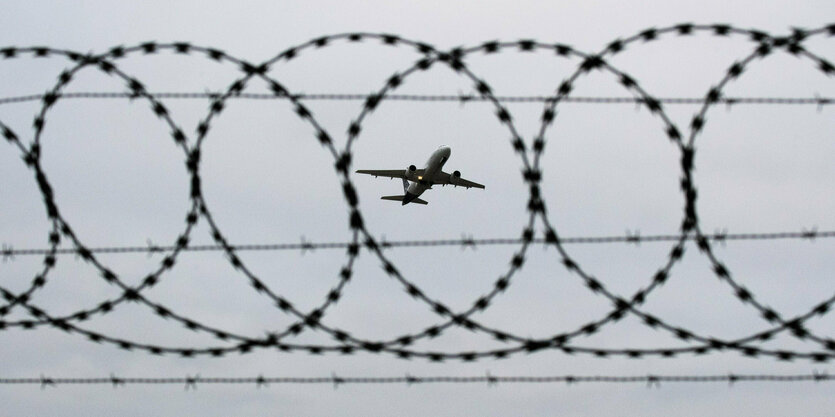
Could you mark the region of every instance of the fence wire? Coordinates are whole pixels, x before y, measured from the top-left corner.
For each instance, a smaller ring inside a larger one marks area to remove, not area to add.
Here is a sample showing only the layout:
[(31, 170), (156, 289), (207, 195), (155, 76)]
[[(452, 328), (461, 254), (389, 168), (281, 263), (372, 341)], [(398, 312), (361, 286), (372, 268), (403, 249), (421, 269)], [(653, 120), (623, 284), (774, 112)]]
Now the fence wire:
[[(524, 242), (523, 238), (475, 238), (471, 235), (465, 234), (459, 239), (387, 240), (383, 237), (378, 240), (379, 248), (384, 249), (457, 246), (463, 249), (490, 246), (518, 245)], [(729, 241), (751, 241), (797, 239), (812, 241), (835, 237), (835, 231), (819, 231), (813, 228), (795, 232), (739, 233), (717, 232), (703, 237), (708, 240), (722, 243)], [(681, 236), (670, 234), (641, 235), (640, 231), (628, 231), (625, 235), (568, 237), (560, 239), (563, 244), (601, 244), (624, 243), (636, 245), (647, 243), (677, 241)], [(348, 249), (355, 243), (349, 242), (311, 242), (302, 237), (298, 243), (248, 244), (230, 244), (231, 248), (237, 252), (254, 251), (299, 251), (303, 253), (320, 249)], [(159, 246), (148, 240), (145, 246), (111, 246), (86, 248), (91, 253), (140, 253), (153, 254), (174, 251), (176, 246)], [(3, 244), (0, 248), (0, 256), (4, 260), (11, 260), (18, 256), (43, 255), (51, 253), (58, 255), (80, 255), (79, 249), (61, 248), (53, 250), (48, 248), (26, 249), (18, 249), (8, 244)], [(208, 252), (225, 250), (221, 245), (190, 245), (180, 249), (185, 252)], [(545, 238), (531, 238), (529, 244), (544, 245), (548, 243)], [(686, 236), (687, 241), (697, 241), (696, 236)]]
[[(716, 102), (727, 106), (742, 105), (816, 105), (819, 109), (835, 103), (835, 98), (818, 96), (809, 98), (797, 97), (722, 97)], [(488, 102), (489, 98), (477, 95), (466, 94), (452, 95), (430, 94), (389, 94), (379, 100), (418, 102), (456, 102), (460, 103), (479, 102)], [(365, 94), (333, 93), (295, 93), (291, 96), (298, 101), (368, 101), (372, 96)], [(568, 103), (595, 104), (647, 104), (643, 99), (635, 97), (569, 97), (564, 98), (563, 102)], [(133, 92), (99, 92), (66, 92), (61, 94), (61, 99), (133, 99)], [(155, 92), (149, 93), (158, 99), (217, 99), (221, 93), (205, 92)], [(495, 99), (500, 102), (519, 103), (545, 103), (554, 97), (548, 96), (515, 95), (517, 96), (496, 96)], [(696, 97), (663, 97), (656, 100), (662, 104), (685, 105), (704, 104), (707, 99)], [(286, 100), (290, 97), (263, 93), (242, 93), (228, 98), (232, 100)], [(23, 96), (0, 97), (0, 105), (40, 101), (44, 100), (45, 94), (21, 95)]]
[(136, 378), (111, 375), (103, 378), (58, 378), (43, 376), (36, 378), (0, 378), (0, 385), (38, 385), (42, 388), (56, 388), (61, 385), (110, 385), (115, 388), (131, 385), (181, 385), (187, 390), (196, 390), (199, 385), (252, 385), (258, 388), (268, 388), (271, 384), (280, 385), (332, 385), (335, 389), (342, 385), (403, 385), (446, 384), (484, 384), (488, 386), (511, 384), (564, 384), (568, 386), (580, 384), (644, 384), (648, 387), (660, 388), (662, 383), (726, 383), (730, 384), (756, 382), (796, 383), (801, 382), (829, 382), (835, 380), (835, 376), (819, 372), (808, 374), (738, 374), (730, 373), (722, 375), (652, 375), (618, 376), (594, 375), (589, 376), (577, 375), (543, 376), (507, 376), (493, 375), (488, 372), (481, 376), (418, 376), (407, 374), (403, 376), (383, 377), (344, 377), (333, 374), (327, 377), (265, 377), (261, 375), (254, 377), (202, 377), (198, 374), (181, 377), (160, 378), (156, 377)]

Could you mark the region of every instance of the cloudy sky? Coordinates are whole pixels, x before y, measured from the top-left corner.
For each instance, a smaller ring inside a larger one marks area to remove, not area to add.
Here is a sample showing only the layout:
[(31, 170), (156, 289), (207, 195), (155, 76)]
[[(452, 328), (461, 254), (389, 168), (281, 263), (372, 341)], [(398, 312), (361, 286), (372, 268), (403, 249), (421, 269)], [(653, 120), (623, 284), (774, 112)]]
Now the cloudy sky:
[[(598, 53), (614, 40), (681, 23), (721, 23), (785, 36), (794, 27), (813, 29), (831, 24), (832, 2), (613, 2), (437, 2), (339, 1), (211, 3), (146, 1), (132, 5), (87, 1), (54, 5), (12, 1), (4, 3), (0, 48), (42, 46), (92, 54), (148, 42), (187, 42), (257, 64), (318, 37), (354, 32), (385, 33), (445, 49), (524, 39), (564, 44), (584, 53)], [(835, 406), (829, 383), (762, 384), (601, 384), (343, 385), (200, 385), (190, 392), (173, 385), (83, 386), (0, 385), (0, 400), (9, 414), (162, 415), (380, 415), (543, 414), (822, 415)], [(129, 352), (48, 327), (29, 330), (13, 327), (0, 332), (0, 378), (55, 377), (326, 377), (469, 376), (638, 375), (794, 374), (833, 371), (831, 364), (746, 357), (735, 351), (664, 358), (603, 358), (552, 350), (469, 363), (398, 359), (392, 354), (321, 355), (265, 349), (213, 358)], [(486, 186), (485, 191), (436, 187), (423, 196), (431, 204), (401, 206), (378, 197), (402, 192), (399, 181), (352, 175), (368, 232), (382, 240), (518, 238), (528, 223), (528, 189), (520, 174), (524, 163), (511, 145), (512, 132), (497, 119), (492, 103), (386, 101), (363, 118), (361, 134), (352, 145), (352, 169), (398, 169), (423, 164), (437, 146), (450, 145), (453, 155), (445, 167)], [(63, 217), (87, 247), (170, 245), (183, 233), (191, 205), (184, 151), (171, 140), (171, 125), (154, 115), (146, 99), (62, 99), (46, 114), (40, 163)], [(216, 226), (231, 244), (350, 242), (349, 214), (331, 152), (316, 140), (316, 129), (298, 117), (288, 100), (229, 100), (201, 146), (202, 193)], [(695, 138), (695, 184), (702, 232), (767, 233), (835, 230), (833, 107), (809, 105), (722, 104), (708, 109), (704, 130)], [(681, 150), (667, 139), (665, 120), (634, 104), (561, 103), (540, 162), (547, 219), (562, 237), (676, 234), (681, 223), (685, 201), (679, 189)], [(365, 340), (391, 340), (445, 321), (380, 269), (380, 258), (364, 250), (353, 262), (341, 248), (311, 251), (240, 251), (240, 258), (252, 274), (304, 312), (318, 307), (338, 282), (340, 269), (352, 261), (353, 277), (321, 322)], [(227, 332), (257, 338), (286, 329), (295, 320), (256, 292), (220, 251), (180, 253), (174, 267), (143, 295), (184, 317)], [(524, 266), (486, 311), (471, 317), (483, 325), (525, 338), (546, 338), (603, 318), (613, 309), (610, 299), (591, 293), (580, 276), (566, 271), (555, 248), (534, 245), (526, 250)], [(715, 243), (712, 252), (760, 302), (787, 317), (801, 316), (832, 295), (833, 241), (790, 239)], [(655, 97), (702, 97), (757, 46), (746, 37), (695, 32), (693, 36), (662, 35), (654, 42), (635, 41), (607, 62)], [(711, 261), (690, 242), (667, 283), (651, 293), (641, 311), (706, 337), (734, 340), (770, 329), (756, 309), (737, 300), (731, 285), (716, 279)], [(371, 93), (422, 58), (413, 48), (369, 40), (304, 49), (296, 58), (275, 63), (266, 74), (294, 93)], [(506, 273), (518, 246), (397, 248), (384, 253), (404, 277), (430, 297), (459, 312), (467, 309)], [(501, 96), (547, 96), (576, 71), (580, 59), (555, 55), (553, 49), (524, 52), (510, 47), (495, 54), (476, 53), (464, 59), (469, 70)], [(0, 146), (0, 244), (17, 249), (46, 248), (51, 228), (37, 184), (15, 145)], [(149, 92), (221, 92), (242, 76), (237, 64), (164, 50), (156, 54), (132, 53), (116, 62), (121, 72), (142, 81)], [(676, 242), (564, 244), (566, 253), (616, 296), (627, 298), (650, 283)], [(728, 97), (835, 97), (835, 88), (813, 58), (778, 52), (752, 63), (722, 91)], [(137, 303), (126, 303), (80, 324), (83, 329), (142, 344), (182, 348), (233, 346), (204, 332), (193, 332)], [(102, 279), (97, 269), (74, 255), (62, 255), (31, 302), (56, 317), (91, 308), (123, 292)], [(0, 61), (0, 98), (41, 94), (53, 88), (61, 71), (73, 65), (64, 57), (20, 57)], [(649, 349), (693, 346), (630, 315), (593, 335), (572, 340), (572, 346), (599, 349)], [(473, 81), (442, 64), (407, 76), (397, 94), (474, 94)], [(362, 101), (307, 100), (303, 102), (340, 150), (345, 146), (348, 126), (361, 115)], [(411, 349), (452, 353), (512, 347), (487, 335), (453, 327), (435, 339), (418, 340)], [(138, 285), (163, 259), (164, 254), (97, 254), (97, 259), (128, 285)], [(43, 256), (19, 255), (0, 262), (0, 286), (13, 293), (25, 291), (42, 268)], [(162, 98), (172, 120), (194, 145), (196, 127), (209, 111), (209, 100)], [(610, 71), (595, 71), (576, 79), (572, 97), (633, 97)], [(29, 146), (39, 101), (0, 104), (0, 120)], [(125, 92), (124, 80), (87, 67), (76, 74), (64, 92)], [(530, 147), (540, 127), (543, 103), (505, 103), (517, 132)], [(771, 341), (752, 345), (762, 349), (819, 352), (822, 345), (783, 333)], [(666, 116), (686, 137), (699, 105), (666, 105)], [(817, 35), (803, 44), (816, 56), (835, 61), (831, 37)], [(834, 338), (835, 320), (827, 316), (808, 320), (805, 327), (821, 338)], [(309, 330), (286, 343), (334, 345), (332, 336)], [(189, 232), (192, 245), (213, 244), (205, 217)], [(31, 318), (19, 305), (2, 319), (10, 323)], [(269, 84), (254, 78), (244, 93), (269, 93)], [(542, 237), (543, 223), (539, 218), (533, 228)]]

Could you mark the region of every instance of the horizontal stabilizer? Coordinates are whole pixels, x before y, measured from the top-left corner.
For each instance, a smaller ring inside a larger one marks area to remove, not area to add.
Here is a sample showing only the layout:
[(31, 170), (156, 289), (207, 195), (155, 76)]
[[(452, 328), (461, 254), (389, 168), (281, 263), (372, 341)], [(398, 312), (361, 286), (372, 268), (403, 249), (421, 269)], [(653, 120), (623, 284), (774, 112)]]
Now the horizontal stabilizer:
[[(394, 196), (384, 196), (380, 198), (384, 200), (399, 201), (403, 201), (403, 200), (405, 196), (403, 195), (398, 195)], [(428, 205), (428, 202), (419, 198), (415, 198), (409, 202), (414, 203), (425, 205)]]

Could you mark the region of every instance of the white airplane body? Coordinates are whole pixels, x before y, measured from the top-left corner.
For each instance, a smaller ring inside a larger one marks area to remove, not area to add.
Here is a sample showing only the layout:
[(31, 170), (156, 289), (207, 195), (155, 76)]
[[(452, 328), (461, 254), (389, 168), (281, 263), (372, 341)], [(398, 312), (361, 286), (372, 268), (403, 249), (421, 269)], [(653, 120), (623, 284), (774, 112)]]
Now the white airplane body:
[(416, 165), (411, 165), (404, 170), (357, 170), (356, 173), (402, 179), (405, 195), (380, 197), (384, 200), (401, 201), (403, 205), (412, 202), (425, 205), (429, 203), (417, 197), (436, 184), (459, 186), (467, 188), (485, 188), (483, 185), (461, 178), (459, 170), (450, 174), (441, 170), (451, 155), (451, 149), (447, 146), (440, 146), (430, 157), (424, 169), (417, 169)]

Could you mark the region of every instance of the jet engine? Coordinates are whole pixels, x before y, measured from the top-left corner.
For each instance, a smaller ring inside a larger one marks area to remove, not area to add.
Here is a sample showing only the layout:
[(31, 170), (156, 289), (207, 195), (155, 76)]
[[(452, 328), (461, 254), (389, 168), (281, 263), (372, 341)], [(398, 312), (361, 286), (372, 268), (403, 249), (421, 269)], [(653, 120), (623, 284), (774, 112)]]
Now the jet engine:
[(450, 184), (454, 185), (458, 185), (461, 175), (460, 171), (455, 170), (457, 171), (454, 171), (450, 174), (449, 179)]
[(406, 168), (404, 175), (407, 179), (412, 180), (416, 180), (416, 174), (417, 168), (415, 165), (411, 165)]

